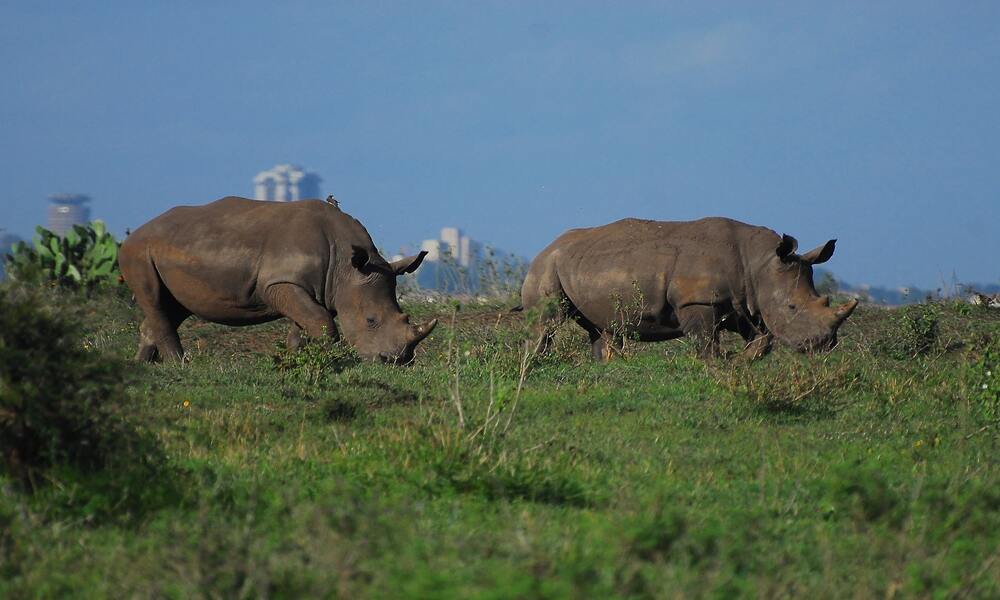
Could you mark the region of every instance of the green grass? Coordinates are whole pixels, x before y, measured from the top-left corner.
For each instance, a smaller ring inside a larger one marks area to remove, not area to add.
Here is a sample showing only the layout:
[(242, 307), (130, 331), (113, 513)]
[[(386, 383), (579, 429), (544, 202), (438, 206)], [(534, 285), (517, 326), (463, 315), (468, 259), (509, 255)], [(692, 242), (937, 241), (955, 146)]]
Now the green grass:
[[(324, 376), (275, 359), (285, 324), (236, 329), (191, 321), (180, 332), (191, 359), (183, 365), (132, 365), (128, 374), (134, 423), (157, 437), (168, 459), (156, 481), (140, 480), (111, 491), (93, 476), (58, 472), (31, 498), (5, 483), (0, 500), (0, 597), (346, 597), (508, 598), (801, 596), (842, 597), (1000, 597), (1000, 457), (996, 397), (982, 387), (1000, 336), (1000, 312), (941, 303), (932, 315), (862, 307), (842, 330), (842, 344), (834, 353), (811, 358), (779, 350), (759, 363), (700, 362), (684, 340), (631, 347), (628, 355), (607, 365), (591, 364), (584, 334), (571, 324), (559, 330), (553, 354), (522, 366), (522, 317), (499, 307), (408, 307), (442, 322), (409, 368), (339, 362)], [(121, 296), (53, 296), (53, 305), (84, 320), (87, 348), (129, 359), (136, 348), (138, 312)]]

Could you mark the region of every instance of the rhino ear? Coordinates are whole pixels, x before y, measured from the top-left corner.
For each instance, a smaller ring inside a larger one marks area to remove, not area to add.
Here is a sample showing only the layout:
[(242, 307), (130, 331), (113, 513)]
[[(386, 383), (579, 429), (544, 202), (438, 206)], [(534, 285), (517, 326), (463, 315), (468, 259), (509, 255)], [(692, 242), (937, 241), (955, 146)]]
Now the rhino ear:
[(395, 275), (388, 264), (381, 257), (376, 254), (374, 258), (365, 248), (356, 245), (352, 245), (352, 249), (351, 264), (365, 275), (369, 275), (374, 272), (379, 272), (388, 275)]
[(777, 256), (784, 262), (788, 262), (791, 258), (797, 248), (798, 244), (797, 240), (790, 235), (784, 234), (779, 244), (776, 249)]
[(820, 264), (829, 260), (832, 256), (835, 250), (836, 239), (828, 241), (822, 246), (812, 250), (801, 257), (803, 261), (810, 264)]
[(356, 245), (352, 245), (352, 249), (351, 264), (357, 269), (363, 272), (367, 270), (370, 262), (370, 256), (366, 249)]
[(390, 266), (392, 270), (397, 276), (402, 274), (413, 273), (421, 264), (428, 252), (422, 250), (419, 254), (412, 256), (402, 258), (396, 261), (391, 262)]

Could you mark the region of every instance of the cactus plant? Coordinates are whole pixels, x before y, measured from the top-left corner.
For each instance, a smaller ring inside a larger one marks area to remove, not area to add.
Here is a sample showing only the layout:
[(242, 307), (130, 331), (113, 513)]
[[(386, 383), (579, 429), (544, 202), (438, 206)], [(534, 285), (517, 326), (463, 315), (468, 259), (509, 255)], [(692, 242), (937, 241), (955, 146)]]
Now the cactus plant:
[(107, 230), (103, 222), (95, 221), (86, 226), (76, 225), (62, 237), (39, 225), (32, 246), (22, 242), (14, 245), (6, 257), (9, 275), (13, 280), (38, 283), (53, 282), (63, 286), (88, 289), (104, 284), (117, 284), (120, 276), (117, 263), (119, 243)]

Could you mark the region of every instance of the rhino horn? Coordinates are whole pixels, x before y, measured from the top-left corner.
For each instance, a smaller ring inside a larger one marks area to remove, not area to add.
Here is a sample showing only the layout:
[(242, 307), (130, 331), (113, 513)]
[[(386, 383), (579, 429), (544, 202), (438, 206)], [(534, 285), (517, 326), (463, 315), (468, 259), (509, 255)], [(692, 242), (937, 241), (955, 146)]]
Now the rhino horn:
[(851, 315), (858, 305), (858, 299), (852, 299), (852, 300), (836, 308), (834, 314), (838, 325), (847, 319)]
[(411, 328), (411, 333), (409, 337), (409, 343), (413, 345), (417, 344), (429, 335), (437, 325), (438, 319), (433, 319), (430, 321), (425, 323)]
[(409, 273), (413, 273), (420, 265), (428, 253), (427, 251), (422, 251), (418, 254), (413, 256), (405, 257), (390, 263), (390, 267), (395, 275), (399, 275)]

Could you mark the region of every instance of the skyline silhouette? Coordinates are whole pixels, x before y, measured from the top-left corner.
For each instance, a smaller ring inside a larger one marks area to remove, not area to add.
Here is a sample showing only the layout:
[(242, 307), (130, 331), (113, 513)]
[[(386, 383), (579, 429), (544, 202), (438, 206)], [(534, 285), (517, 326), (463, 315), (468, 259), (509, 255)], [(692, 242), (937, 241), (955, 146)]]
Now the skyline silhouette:
[(0, 228), (27, 239), (43, 220), (47, 197), (64, 189), (90, 194), (92, 212), (119, 236), (178, 204), (203, 204), (227, 195), (253, 196), (252, 174), (281, 162), (307, 165), (323, 178), (321, 195), (332, 194), (369, 229), (378, 246), (393, 249), (431, 237), (444, 225), (454, 225), (529, 259), (563, 231), (629, 216), (678, 221), (719, 214), (793, 235), (807, 248), (837, 237), (837, 252), (827, 267), (848, 282), (933, 289), (950, 280), (987, 283), (1000, 281), (997, 209), (1000, 205), (1000, 114), (1000, 5), (991, 2), (947, 6), (916, 2), (821, 5), (607, 3), (537, 4), (495, 3), (357, 4), (249, 2), (233, 7), (198, 3), (141, 5), (115, 1), (97, 5), (12, 3), (0, 5), (0, 76), (12, 84), (0, 98), (5, 133), (0, 138), (0, 163), (6, 188), (0, 199)]

